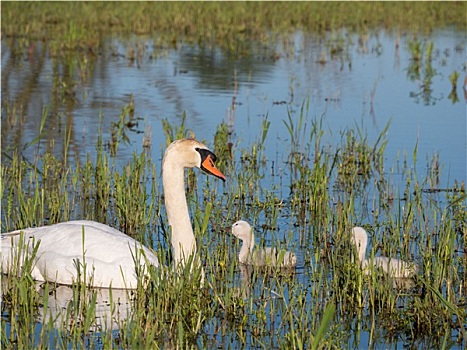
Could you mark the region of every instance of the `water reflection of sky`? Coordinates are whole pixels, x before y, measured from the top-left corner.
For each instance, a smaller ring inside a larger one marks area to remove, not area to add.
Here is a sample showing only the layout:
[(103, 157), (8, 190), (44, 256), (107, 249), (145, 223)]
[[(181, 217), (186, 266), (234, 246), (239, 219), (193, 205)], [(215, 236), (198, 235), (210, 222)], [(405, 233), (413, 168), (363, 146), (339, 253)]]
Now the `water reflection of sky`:
[[(82, 155), (95, 150), (99, 113), (103, 114), (102, 131), (109, 138), (111, 122), (116, 122), (122, 109), (133, 93), (135, 101), (135, 115), (142, 118), (138, 128), (141, 132), (150, 124), (152, 131), (152, 146), (155, 157), (160, 157), (161, 146), (165, 143), (160, 121), (165, 118), (175, 125), (180, 123), (182, 113), (187, 112), (187, 125), (201, 139), (212, 140), (217, 126), (232, 108), (232, 97), (236, 97), (234, 125), (236, 139), (242, 148), (259, 138), (262, 119), (267, 114), (271, 123), (266, 145), (274, 156), (279, 145), (287, 141), (289, 136), (283, 124), (289, 107), (295, 120), (306, 97), (310, 99), (309, 120), (324, 115), (325, 142), (335, 145), (341, 137), (340, 131), (358, 126), (368, 133), (370, 141), (374, 141), (388, 121), (393, 120), (387, 135), (389, 142), (386, 153), (390, 165), (406, 151), (410, 156), (417, 142), (419, 149), (419, 166), (426, 166), (425, 159), (438, 151), (448, 180), (466, 178), (466, 128), (465, 103), (462, 88), (465, 72), (465, 39), (462, 34), (449, 31), (438, 31), (430, 38), (434, 43), (432, 66), (437, 71), (432, 80), (431, 100), (427, 103), (410, 95), (420, 92), (422, 81), (411, 81), (407, 79), (409, 67), (412, 63), (407, 45), (408, 37), (401, 37), (383, 32), (367, 37), (352, 36), (349, 45), (344, 45), (344, 51), (331, 58), (328, 49), (319, 39), (297, 34), (281, 42), (276, 49), (266, 48), (251, 56), (233, 60), (214, 49), (194, 49), (183, 45), (178, 51), (165, 50), (156, 58), (149, 58), (147, 52), (139, 61), (131, 62), (125, 57), (126, 48), (115, 40), (97, 60), (84, 85), (77, 84), (75, 104), (57, 109), (57, 117), (74, 125), (74, 149)], [(27, 115), (21, 138), (22, 143), (32, 140), (38, 129), (42, 105), (53, 104), (50, 61), (46, 59), (28, 100)], [(14, 100), (21, 94), (27, 74), (28, 64), (15, 65), (7, 81), (7, 94), (1, 98)], [(448, 97), (452, 87), (448, 77), (454, 70), (460, 72), (457, 91), (460, 102), (452, 103)], [(130, 134), (133, 147), (120, 149), (120, 157), (127, 158), (133, 149), (141, 150), (142, 134)], [(2, 54), (2, 77), (8, 58), (8, 54)], [(148, 53), (154, 49), (147, 38), (144, 42)], [(327, 63), (318, 63), (323, 56)], [(64, 139), (56, 134), (57, 142)]]
[(433, 38), (436, 52), (433, 56), (433, 66), (438, 74), (433, 78), (431, 100), (428, 105), (409, 96), (420, 91), (421, 81), (407, 81), (407, 71), (411, 61), (405, 38), (401, 39), (397, 50), (394, 36), (382, 33), (377, 37), (372, 37), (361, 47), (350, 47), (348, 57), (331, 59), (325, 64), (317, 63), (324, 49), (315, 38), (295, 37), (295, 52), (274, 61), (267, 53), (235, 62), (224, 58), (219, 53), (203, 51), (199, 59), (188, 47), (153, 62), (142, 63), (140, 69), (126, 68), (126, 62), (116, 62), (116, 66), (103, 84), (108, 99), (134, 94), (139, 115), (152, 125), (155, 149), (160, 143), (160, 120), (167, 117), (173, 124), (180, 123), (180, 115), (186, 110), (188, 125), (198, 137), (210, 140), (217, 126), (231, 108), (232, 96), (236, 95), (235, 132), (243, 146), (258, 139), (263, 116), (267, 114), (271, 123), (267, 146), (274, 155), (281, 140), (288, 140), (289, 136), (282, 121), (287, 118), (287, 105), (277, 103), (287, 101), (297, 120), (301, 104), (310, 97), (309, 119), (325, 115), (325, 125), (328, 129), (324, 139), (334, 145), (340, 138), (340, 131), (358, 126), (369, 133), (369, 140), (375, 140), (388, 121), (393, 120), (387, 136), (389, 141), (386, 154), (390, 162), (405, 152), (410, 155), (418, 142), (419, 162), (422, 166), (426, 164), (425, 158), (439, 151), (441, 162), (445, 167), (445, 176), (449, 171), (449, 179), (465, 179), (466, 163), (466, 132), (465, 103), (460, 86), (458, 90), (460, 102), (453, 104), (448, 98), (451, 87), (448, 77), (454, 70), (463, 71), (465, 51), (456, 52), (455, 48), (462, 40), (451, 32), (441, 32)]

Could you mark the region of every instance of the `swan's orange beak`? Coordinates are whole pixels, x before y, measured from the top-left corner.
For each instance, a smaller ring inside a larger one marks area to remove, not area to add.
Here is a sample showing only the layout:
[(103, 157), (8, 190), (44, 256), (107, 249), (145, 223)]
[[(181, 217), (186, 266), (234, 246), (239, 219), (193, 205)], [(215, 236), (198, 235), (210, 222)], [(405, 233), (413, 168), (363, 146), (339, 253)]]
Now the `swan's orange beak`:
[[(215, 158), (215, 156), (210, 153), (206, 155), (202, 161), (201, 165), (201, 169), (208, 173), (213, 175), (223, 180), (223, 181), (227, 181), (225, 176), (216, 166), (214, 162)], [(214, 156), (214, 160), (213, 157), (213, 155)]]

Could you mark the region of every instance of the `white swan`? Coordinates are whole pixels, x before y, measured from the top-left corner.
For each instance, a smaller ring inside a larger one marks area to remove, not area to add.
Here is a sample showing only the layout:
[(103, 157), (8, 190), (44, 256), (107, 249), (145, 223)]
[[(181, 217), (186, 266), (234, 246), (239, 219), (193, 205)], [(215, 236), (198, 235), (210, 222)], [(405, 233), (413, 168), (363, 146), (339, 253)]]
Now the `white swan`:
[(414, 263), (408, 263), (399, 259), (384, 257), (375, 257), (371, 259), (364, 259), (368, 241), (368, 236), (366, 231), (361, 227), (354, 227), (352, 230), (352, 241), (355, 245), (358, 253), (358, 257), (361, 267), (365, 274), (369, 274), (372, 266), (378, 268), (382, 268), (384, 272), (393, 277), (398, 278), (408, 278), (413, 276), (418, 273), (419, 267)]
[(275, 248), (267, 247), (263, 249), (255, 249), (255, 238), (253, 230), (248, 222), (241, 220), (236, 222), (232, 226), (231, 233), (238, 238), (243, 241), (243, 244), (239, 254), (239, 261), (244, 264), (259, 266), (274, 266), (291, 268), (296, 266), (297, 260), (296, 256), (294, 253), (281, 250), (277, 251)]
[[(32, 277), (36, 280), (53, 282), (69, 285), (85, 277), (86, 284), (96, 287), (137, 288), (137, 269), (143, 274), (147, 273), (147, 264), (159, 266), (158, 259), (152, 251), (134, 239), (119, 231), (101, 223), (90, 221), (70, 221), (48, 226), (18, 230), (1, 235), (2, 255), (2, 273), (8, 273), (17, 258), (18, 251), (22, 251), (21, 262), (27, 257), (31, 258), (34, 245), (40, 244), (33, 259)], [(225, 177), (215, 166), (216, 157), (204, 144), (192, 139), (184, 139), (173, 142), (166, 150), (162, 163), (163, 183), (168, 221), (171, 228), (171, 240), (175, 267), (196, 253), (196, 243), (189, 215), (184, 186), (184, 167), (197, 167), (225, 181)], [(21, 232), (24, 232), (25, 249), (19, 249)]]

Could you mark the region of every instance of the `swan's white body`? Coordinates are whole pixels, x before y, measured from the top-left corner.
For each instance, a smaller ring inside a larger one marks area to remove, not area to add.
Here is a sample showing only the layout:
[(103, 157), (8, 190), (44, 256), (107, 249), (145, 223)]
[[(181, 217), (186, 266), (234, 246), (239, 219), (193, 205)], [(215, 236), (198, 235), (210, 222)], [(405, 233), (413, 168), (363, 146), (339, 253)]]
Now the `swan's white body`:
[[(91, 221), (70, 221), (53, 225), (13, 231), (1, 235), (2, 257), (2, 272), (8, 274), (18, 258), (18, 252), (21, 252), (20, 265), (27, 258), (33, 258), (32, 277), (39, 281), (47, 281), (70, 285), (75, 282), (80, 281), (95, 287), (136, 288), (139, 279), (148, 272), (148, 265), (159, 266), (158, 259), (152, 251), (134, 239), (119, 231), (106, 225)], [(184, 167), (198, 167), (211, 174), (225, 180), (225, 176), (214, 166), (215, 156), (204, 144), (190, 138), (173, 142), (166, 150), (163, 161), (163, 183), (168, 220), (171, 227), (171, 237), (175, 266), (185, 263), (185, 258), (196, 254), (196, 243), (189, 216), (184, 187)], [(19, 249), (21, 232), (23, 232), (24, 247)], [(33, 257), (33, 249), (38, 244), (36, 253)]]
[[(81, 275), (80, 280), (97, 287), (132, 288), (136, 287), (137, 278), (135, 268), (135, 259), (142, 268), (142, 274), (146, 273), (145, 268), (147, 262), (155, 266), (159, 266), (157, 258), (150, 250), (132, 238), (115, 229), (101, 223), (90, 221), (70, 221), (53, 225), (14, 231), (8, 234), (2, 235), (2, 271), (8, 274), (18, 252), (22, 252), (21, 261), (32, 256), (32, 252), (35, 245), (39, 243), (37, 251), (33, 259), (32, 277), (39, 281), (51, 281), (61, 284), (71, 284), (78, 281), (78, 264)], [(24, 232), (24, 247), (19, 250), (20, 238), (20, 232)]]
[(242, 247), (239, 254), (239, 261), (244, 264), (258, 266), (269, 266), (286, 267), (291, 268), (296, 266), (297, 259), (295, 254), (291, 252), (288, 252), (269, 247), (255, 249), (255, 237), (252, 229), (248, 222), (242, 220), (235, 222), (232, 226), (232, 234), (243, 241)]
[(365, 274), (369, 274), (371, 271), (371, 267), (380, 268), (390, 276), (398, 278), (410, 278), (418, 272), (418, 267), (415, 263), (411, 264), (398, 259), (385, 257), (376, 257), (369, 259), (364, 259), (368, 241), (368, 236), (366, 231), (361, 227), (354, 227), (352, 230), (352, 240), (357, 249), (359, 262), (361, 267)]

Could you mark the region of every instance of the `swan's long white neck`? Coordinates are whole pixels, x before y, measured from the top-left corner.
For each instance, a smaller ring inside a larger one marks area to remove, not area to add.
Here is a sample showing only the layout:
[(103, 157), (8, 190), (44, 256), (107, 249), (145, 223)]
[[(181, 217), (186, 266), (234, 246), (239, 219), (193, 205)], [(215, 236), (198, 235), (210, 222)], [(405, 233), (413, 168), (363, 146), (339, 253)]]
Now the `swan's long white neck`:
[(243, 241), (242, 247), (239, 253), (239, 258), (240, 262), (247, 263), (253, 252), (255, 243), (255, 238), (253, 230), (251, 230), (251, 235), (247, 235), (242, 239)]
[(185, 192), (184, 183), (184, 168), (177, 160), (175, 156), (166, 153), (163, 163), (163, 168), (162, 172), (165, 203), (169, 224), (171, 228), (171, 240), (175, 265), (177, 266), (196, 254), (196, 242), (191, 224)]

